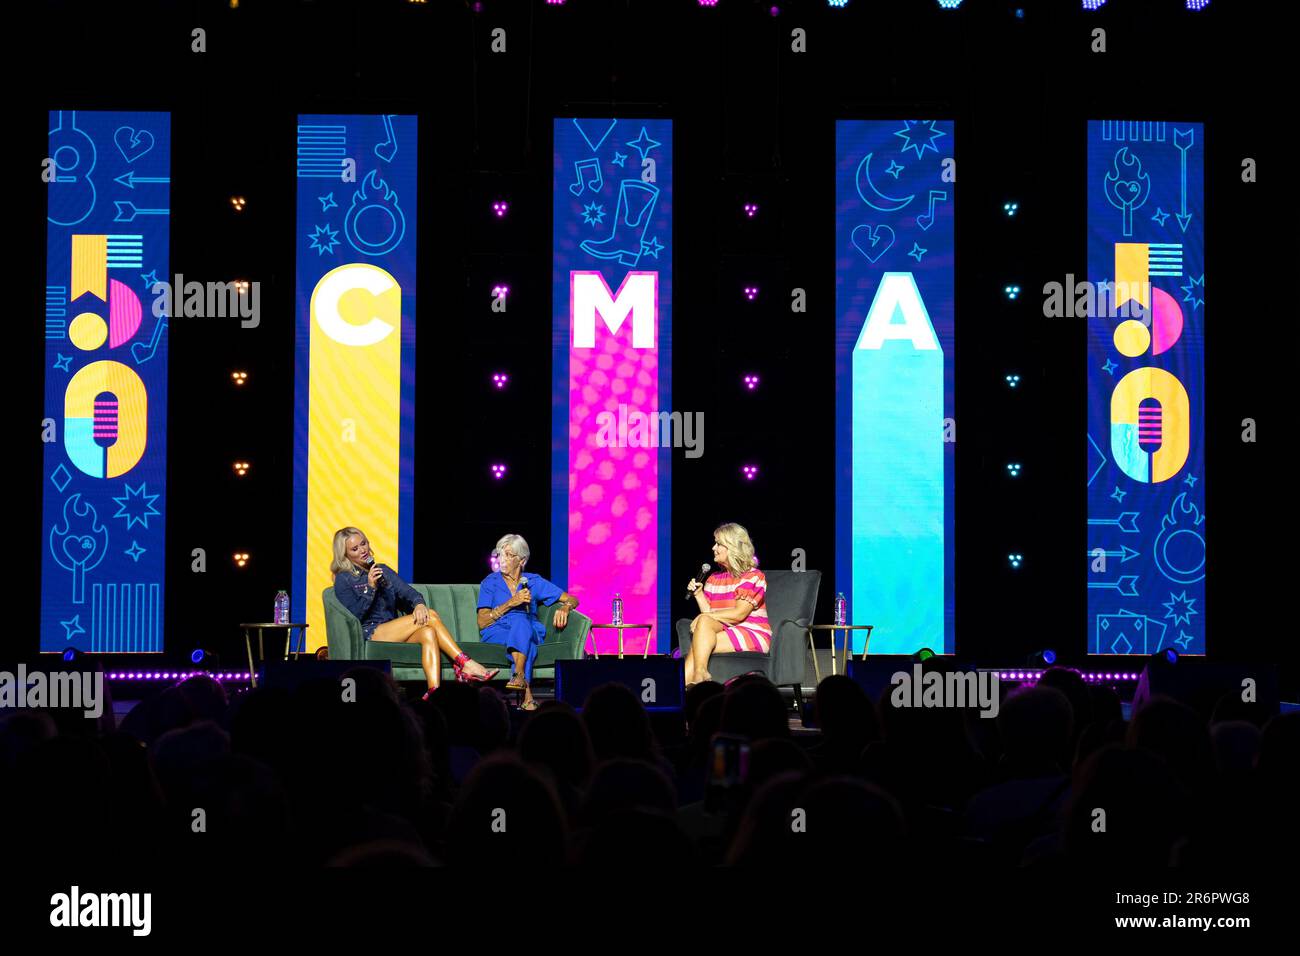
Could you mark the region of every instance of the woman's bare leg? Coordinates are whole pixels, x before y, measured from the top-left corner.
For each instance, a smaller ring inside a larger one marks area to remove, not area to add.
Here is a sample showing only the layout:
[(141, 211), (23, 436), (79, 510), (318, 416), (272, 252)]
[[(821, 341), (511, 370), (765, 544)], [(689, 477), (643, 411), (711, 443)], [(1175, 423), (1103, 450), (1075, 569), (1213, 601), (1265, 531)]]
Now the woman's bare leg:
[[(439, 646), (453, 661), (463, 653), (437, 612), (429, 610), (429, 624), (433, 629), (436, 635)], [(471, 676), (478, 677), (487, 673), (487, 668), (470, 658), (465, 665), (465, 671)]]
[(416, 626), (411, 614), (379, 625), (372, 636), (372, 640), (395, 643), (417, 643), (421, 645), (421, 665), (425, 675), (428, 689), (436, 689), (440, 684), (440, 667), (439, 642), (433, 627), (429, 625)]
[(718, 643), (718, 636), (727, 626), (712, 618), (702, 615), (693, 623), (693, 637), (691, 651), (693, 681), (700, 682), (713, 679), (707, 669), (708, 661)]

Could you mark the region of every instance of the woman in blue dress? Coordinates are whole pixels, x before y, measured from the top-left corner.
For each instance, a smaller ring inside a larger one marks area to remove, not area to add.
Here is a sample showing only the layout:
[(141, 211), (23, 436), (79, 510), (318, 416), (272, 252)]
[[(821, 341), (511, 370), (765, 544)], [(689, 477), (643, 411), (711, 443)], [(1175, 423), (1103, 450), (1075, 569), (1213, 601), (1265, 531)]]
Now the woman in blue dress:
[(537, 617), (537, 604), (548, 605), (561, 602), (552, 619), (557, 629), (566, 627), (569, 612), (578, 606), (578, 599), (539, 575), (523, 573), (531, 552), (526, 542), (520, 535), (508, 534), (498, 540), (495, 548), (499, 569), (484, 579), (480, 586), (477, 619), (482, 641), (504, 645), (510, 650), (514, 663), (514, 674), (505, 687), (524, 690), (523, 710), (534, 710), (537, 706), (531, 691), (533, 667), (539, 645), (545, 638), (546, 628)]

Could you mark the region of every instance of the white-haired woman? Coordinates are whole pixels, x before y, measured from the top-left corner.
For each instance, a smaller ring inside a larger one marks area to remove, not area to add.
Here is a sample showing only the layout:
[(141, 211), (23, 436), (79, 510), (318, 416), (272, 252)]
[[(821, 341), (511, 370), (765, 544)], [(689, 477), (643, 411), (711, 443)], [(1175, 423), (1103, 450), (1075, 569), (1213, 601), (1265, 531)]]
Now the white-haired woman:
[(499, 539), (494, 550), (500, 569), (488, 575), (481, 583), (478, 602), (477, 622), (484, 642), (502, 644), (510, 650), (514, 663), (514, 673), (505, 687), (524, 690), (523, 710), (534, 710), (537, 705), (531, 693), (533, 666), (539, 645), (545, 639), (546, 627), (538, 620), (537, 606), (561, 602), (553, 617), (556, 629), (566, 627), (569, 612), (578, 606), (578, 599), (536, 573), (525, 574), (524, 569), (530, 555), (529, 547), (522, 536), (508, 533)]
[(693, 578), (687, 587), (695, 596), (700, 613), (691, 623), (692, 640), (690, 653), (685, 662), (685, 683), (689, 685), (711, 679), (707, 667), (711, 654), (738, 651), (770, 652), (772, 633), (765, 604), (766, 578), (755, 564), (753, 544), (746, 529), (739, 524), (727, 523), (714, 530), (713, 561), (724, 569), (707, 578), (702, 585)]
[[(332, 568), (335, 596), (361, 622), (364, 639), (383, 642), (421, 644), (421, 663), (427, 683), (426, 699), (440, 685), (442, 652), (451, 657), (456, 679), (462, 682), (491, 680), (499, 671), (485, 669), (462, 651), (437, 613), (425, 605), (422, 595), (399, 577), (390, 567), (377, 563), (367, 538), (358, 528), (348, 526), (334, 534)], [(410, 613), (400, 614), (400, 604), (410, 606)]]

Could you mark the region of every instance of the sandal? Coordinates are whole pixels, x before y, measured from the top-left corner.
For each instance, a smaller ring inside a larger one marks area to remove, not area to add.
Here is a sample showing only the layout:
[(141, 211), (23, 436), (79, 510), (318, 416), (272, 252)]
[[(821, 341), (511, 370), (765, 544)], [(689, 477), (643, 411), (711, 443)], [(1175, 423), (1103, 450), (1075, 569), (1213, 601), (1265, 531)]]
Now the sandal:
[(519, 709), (526, 711), (535, 711), (539, 706), (536, 698), (529, 698), (519, 705)]
[(466, 664), (471, 661), (467, 654), (462, 652), (453, 662), (453, 669), (457, 682), (464, 683), (474, 683), (491, 681), (499, 673), (499, 669), (486, 670), (484, 674), (476, 676), (466, 672)]
[(504, 685), (506, 690), (522, 690), (527, 686), (527, 682), (522, 674), (517, 673), (512, 675), (509, 681)]

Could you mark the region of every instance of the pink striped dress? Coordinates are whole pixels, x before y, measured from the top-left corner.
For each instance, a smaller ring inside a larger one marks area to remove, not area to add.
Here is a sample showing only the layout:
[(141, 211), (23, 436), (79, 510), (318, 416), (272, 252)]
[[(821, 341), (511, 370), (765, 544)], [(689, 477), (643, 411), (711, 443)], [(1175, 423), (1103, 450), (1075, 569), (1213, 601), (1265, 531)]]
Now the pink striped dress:
[(764, 574), (756, 567), (739, 576), (724, 572), (715, 573), (707, 579), (704, 586), (705, 595), (712, 610), (723, 610), (735, 608), (742, 599), (753, 607), (743, 622), (726, 627), (720, 636), (728, 639), (733, 650), (769, 653), (772, 635), (765, 602), (766, 582)]

